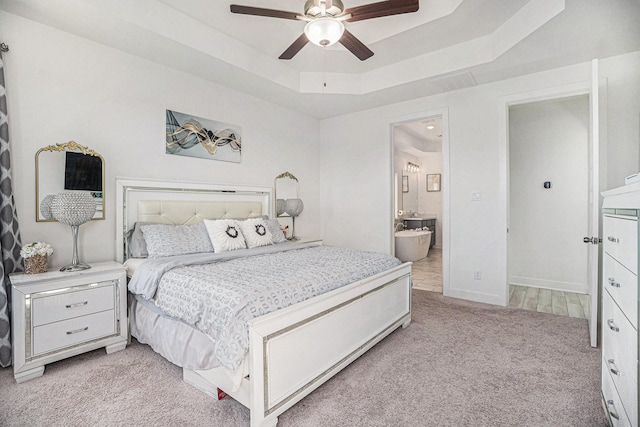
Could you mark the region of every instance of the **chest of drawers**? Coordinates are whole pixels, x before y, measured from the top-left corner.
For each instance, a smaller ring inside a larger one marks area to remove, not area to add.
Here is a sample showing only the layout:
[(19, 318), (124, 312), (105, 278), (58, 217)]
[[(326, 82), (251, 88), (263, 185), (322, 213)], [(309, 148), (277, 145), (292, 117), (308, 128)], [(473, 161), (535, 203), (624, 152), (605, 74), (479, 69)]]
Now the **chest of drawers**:
[(105, 346), (107, 354), (125, 348), (128, 337), (126, 310), (126, 275), (122, 265), (114, 262), (95, 263), (91, 269), (73, 272), (50, 271), (42, 274), (14, 274), (10, 276), (12, 287), (12, 325), (14, 377), (18, 383), (43, 375), (45, 364)]
[(638, 426), (638, 252), (638, 218), (640, 214), (640, 186), (627, 186), (604, 193), (603, 209), (602, 314), (602, 388), (603, 402), (612, 426)]

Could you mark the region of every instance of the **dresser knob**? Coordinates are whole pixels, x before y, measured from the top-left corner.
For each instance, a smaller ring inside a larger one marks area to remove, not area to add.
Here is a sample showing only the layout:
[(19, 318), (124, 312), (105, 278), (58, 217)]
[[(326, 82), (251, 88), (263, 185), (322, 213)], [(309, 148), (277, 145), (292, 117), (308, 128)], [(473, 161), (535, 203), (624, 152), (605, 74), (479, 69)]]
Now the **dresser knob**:
[(610, 277), (609, 279), (608, 277), (608, 281), (610, 285), (610, 286), (618, 288), (620, 288), (620, 283), (616, 281), (614, 277)]
[(608, 359), (607, 362), (608, 363), (610, 372), (614, 374), (615, 375), (619, 375), (620, 373), (619, 369), (618, 371), (615, 365), (614, 359)]
[(618, 243), (619, 241), (619, 239), (615, 237), (611, 236), (609, 236), (607, 237), (608, 241), (615, 243)]
[(609, 412), (610, 415), (617, 420), (621, 419), (615, 410), (614, 400), (608, 400), (606, 404), (610, 407)]
[(614, 319), (608, 319), (607, 322), (608, 327), (613, 331), (615, 332), (619, 332), (619, 327), (615, 324)]

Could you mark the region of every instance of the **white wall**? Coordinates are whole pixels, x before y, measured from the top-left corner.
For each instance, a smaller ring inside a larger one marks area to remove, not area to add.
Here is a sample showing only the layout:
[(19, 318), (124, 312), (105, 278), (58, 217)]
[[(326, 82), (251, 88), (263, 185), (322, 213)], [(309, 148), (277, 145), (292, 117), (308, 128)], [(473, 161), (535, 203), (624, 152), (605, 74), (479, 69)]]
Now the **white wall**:
[[(253, 97), (10, 14), (0, 12), (0, 39), (10, 45), (11, 50), (3, 55), (8, 102), (14, 191), (23, 242), (46, 241), (54, 245), (53, 266), (70, 262), (72, 241), (69, 228), (59, 223), (36, 223), (34, 154), (42, 146), (74, 140), (104, 155), (106, 167), (106, 220), (87, 223), (80, 228), (80, 258), (89, 262), (115, 259), (115, 177), (120, 176), (263, 186), (272, 186), (275, 176), (287, 170), (298, 177), (305, 210), (296, 222), (296, 231), (299, 236), (319, 236), (319, 121)], [(165, 109), (170, 109), (237, 125), (242, 128), (243, 152), (240, 164), (164, 154)]]
[[(574, 97), (510, 106), (509, 113), (510, 204), (509, 241), (509, 283), (514, 284), (574, 292), (588, 293), (587, 272), (587, 246), (581, 239), (588, 234), (589, 144), (589, 97), (584, 95)], [(549, 189), (543, 188), (544, 181), (550, 181), (553, 186)]]
[[(506, 149), (502, 144), (504, 97), (590, 82), (591, 63), (572, 66), (467, 89), (404, 102), (322, 121), (321, 183), (322, 231), (326, 243), (343, 246), (391, 252), (391, 200), (391, 124), (426, 116), (429, 110), (448, 108), (449, 128), (449, 161), (450, 175), (448, 181), (450, 208), (449, 218), (445, 218), (445, 231), (450, 230), (449, 248), (442, 249), (450, 259), (449, 270), (444, 272), (449, 281), (444, 290), (446, 295), (499, 304), (506, 304), (507, 269), (506, 214), (506, 189), (501, 187), (505, 165), (500, 162), (501, 154)], [(638, 169), (637, 152), (616, 140), (609, 140), (609, 151), (621, 150), (633, 159), (619, 163), (613, 159), (608, 162), (608, 169), (619, 167), (618, 175), (625, 176)], [(635, 110), (633, 123), (625, 122), (620, 126), (636, 128), (639, 111)], [(471, 201), (471, 192), (480, 191), (481, 201)], [(482, 270), (482, 280), (473, 280), (474, 270)], [(640, 76), (638, 68), (626, 74)], [(610, 60), (602, 60), (605, 68)]]
[(606, 143), (608, 147), (606, 155), (608, 167), (606, 175), (608, 183), (607, 188), (613, 188), (624, 185), (624, 177), (639, 172), (640, 152), (640, 52), (630, 53), (600, 61), (600, 78), (605, 88), (604, 93), (606, 106), (604, 120), (606, 124)]

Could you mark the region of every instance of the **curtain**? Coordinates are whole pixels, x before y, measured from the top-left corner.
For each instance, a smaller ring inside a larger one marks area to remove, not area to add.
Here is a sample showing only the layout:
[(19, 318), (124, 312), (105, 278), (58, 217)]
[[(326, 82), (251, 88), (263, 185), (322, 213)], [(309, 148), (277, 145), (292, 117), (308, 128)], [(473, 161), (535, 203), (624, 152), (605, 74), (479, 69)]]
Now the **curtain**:
[(12, 356), (10, 330), (10, 308), (8, 274), (22, 270), (22, 264), (20, 256), (21, 242), (11, 183), (9, 138), (7, 116), (7, 107), (4, 74), (4, 64), (1, 50), (0, 53), (0, 248), (2, 258), (0, 264), (0, 366), (4, 367), (11, 366)]

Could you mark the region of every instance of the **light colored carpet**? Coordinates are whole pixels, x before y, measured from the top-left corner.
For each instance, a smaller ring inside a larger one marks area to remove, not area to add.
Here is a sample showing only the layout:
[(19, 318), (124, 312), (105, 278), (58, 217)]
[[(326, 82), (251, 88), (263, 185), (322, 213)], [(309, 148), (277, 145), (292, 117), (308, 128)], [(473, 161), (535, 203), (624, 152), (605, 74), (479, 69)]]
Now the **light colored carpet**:
[[(588, 347), (587, 320), (467, 302), (443, 297), (437, 293), (413, 291), (413, 322), (408, 328), (397, 330), (335, 377), (281, 416), (278, 426), (606, 426), (600, 403), (600, 350)], [(10, 369), (0, 370), (0, 426), (249, 426), (249, 411), (230, 398), (216, 401), (182, 381), (181, 370), (156, 354), (147, 346), (134, 342), (123, 351), (107, 355), (103, 349), (48, 365), (43, 377), (17, 385)]]

